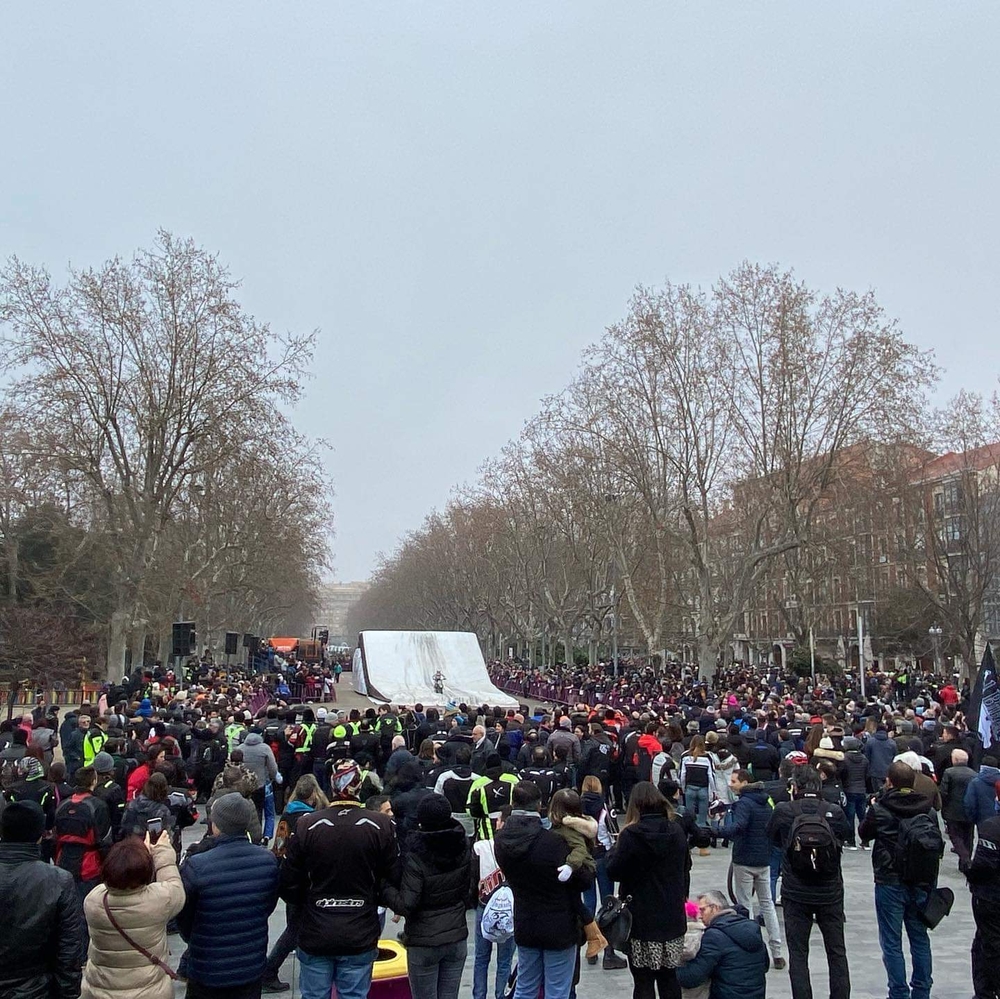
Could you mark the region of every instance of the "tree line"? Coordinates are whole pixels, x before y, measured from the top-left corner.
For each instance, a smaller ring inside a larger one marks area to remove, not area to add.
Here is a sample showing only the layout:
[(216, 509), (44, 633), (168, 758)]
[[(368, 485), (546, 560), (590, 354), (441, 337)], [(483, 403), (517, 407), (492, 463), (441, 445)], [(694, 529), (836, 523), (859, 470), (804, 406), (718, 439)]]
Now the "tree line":
[(41, 682), (77, 678), (81, 665), (120, 677), (129, 653), (134, 664), (151, 655), (168, 660), (173, 620), (196, 620), (201, 641), (218, 645), (225, 630), (266, 634), (276, 625), (307, 627), (328, 553), (331, 522), (328, 485), (314, 442), (296, 430), (286, 413), (298, 398), (312, 359), (313, 335), (279, 334), (244, 310), (236, 297), (238, 285), (218, 258), (188, 240), (160, 231), (152, 247), (93, 268), (73, 269), (58, 283), (46, 269), (12, 258), (0, 274), (0, 342), (4, 380), (0, 397), (0, 672)]
[[(965, 393), (938, 410), (928, 402), (939, 373), (931, 355), (908, 341), (871, 292), (819, 292), (777, 267), (744, 263), (706, 289), (674, 284), (635, 290), (625, 316), (584, 352), (578, 371), (563, 391), (545, 400), (518, 437), (482, 467), (479, 477), (380, 559), (370, 589), (351, 612), (352, 627), (470, 629), (494, 655), (514, 646), (550, 663), (585, 648), (592, 662), (615, 630), (622, 644), (645, 653), (686, 651), (707, 675), (735, 636), (762, 627), (803, 642), (810, 629), (833, 629), (833, 605), (881, 602), (882, 623), (900, 636), (936, 622), (965, 651), (982, 625), (999, 533), (979, 457), (967, 470), (961, 529), (949, 530), (929, 505), (940, 451), (971, 452), (1000, 438), (996, 401)], [(891, 575), (877, 572), (880, 545), (892, 543)]]

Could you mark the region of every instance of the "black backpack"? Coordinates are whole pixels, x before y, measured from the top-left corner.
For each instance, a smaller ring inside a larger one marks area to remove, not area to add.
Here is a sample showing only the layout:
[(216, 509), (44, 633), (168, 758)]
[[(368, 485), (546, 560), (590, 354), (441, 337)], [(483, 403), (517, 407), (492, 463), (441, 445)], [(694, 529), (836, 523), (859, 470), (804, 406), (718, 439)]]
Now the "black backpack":
[(936, 820), (929, 811), (899, 820), (899, 824), (894, 865), (903, 884), (927, 887), (936, 884), (941, 859), (944, 851), (944, 841)]
[(653, 758), (647, 749), (643, 746), (637, 746), (635, 755), (637, 779), (640, 781), (651, 781)]
[(797, 815), (792, 824), (787, 851), (790, 868), (795, 875), (807, 881), (830, 880), (837, 875), (840, 865), (841, 847), (826, 819), (820, 813), (804, 813)]

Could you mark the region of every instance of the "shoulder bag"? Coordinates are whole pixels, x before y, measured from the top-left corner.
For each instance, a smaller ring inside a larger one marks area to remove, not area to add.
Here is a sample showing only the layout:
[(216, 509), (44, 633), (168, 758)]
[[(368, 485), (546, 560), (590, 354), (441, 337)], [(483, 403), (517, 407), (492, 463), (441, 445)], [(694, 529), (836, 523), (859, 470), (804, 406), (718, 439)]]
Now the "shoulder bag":
[(180, 977), (174, 970), (131, 937), (118, 922), (111, 911), (106, 892), (103, 899), (103, 908), (111, 924), (114, 928), (132, 948), (140, 953), (175, 981)]

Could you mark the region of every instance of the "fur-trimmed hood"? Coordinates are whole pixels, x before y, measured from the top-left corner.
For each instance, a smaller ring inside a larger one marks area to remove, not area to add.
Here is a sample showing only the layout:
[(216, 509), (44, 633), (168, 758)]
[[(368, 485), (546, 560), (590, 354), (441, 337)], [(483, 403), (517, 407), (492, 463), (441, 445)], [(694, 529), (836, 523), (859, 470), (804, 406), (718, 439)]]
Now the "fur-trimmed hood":
[(588, 839), (596, 840), (598, 829), (598, 825), (596, 820), (589, 816), (575, 817), (577, 816), (565, 816), (562, 821), (563, 825), (578, 832)]

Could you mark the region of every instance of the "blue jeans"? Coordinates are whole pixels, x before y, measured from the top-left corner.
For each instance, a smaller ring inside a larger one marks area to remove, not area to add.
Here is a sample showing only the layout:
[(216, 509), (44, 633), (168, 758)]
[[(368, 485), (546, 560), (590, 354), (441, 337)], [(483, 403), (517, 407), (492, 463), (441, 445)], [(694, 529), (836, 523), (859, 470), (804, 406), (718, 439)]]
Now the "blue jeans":
[(300, 965), (300, 988), (302, 999), (329, 999), (333, 985), (336, 984), (339, 999), (367, 999), (371, 984), (373, 967), (378, 953), (377, 948), (361, 954), (332, 957), (310, 955), (300, 948), (298, 954)]
[[(925, 903), (928, 892), (911, 886), (875, 884), (875, 905), (880, 945), (884, 964), (888, 979), (888, 999), (929, 999), (932, 982), (932, 956), (927, 928), (918, 916), (918, 907)], [(902, 948), (902, 929), (905, 925), (909, 942), (912, 965), (912, 973), (909, 987), (906, 981), (906, 968)]]
[(502, 999), (506, 984), (509, 978), (515, 949), (515, 942), (513, 938), (495, 945), (482, 936), (481, 926), (484, 907), (480, 904), (477, 909), (476, 916), (473, 982), (472, 999), (486, 999), (488, 988), (488, 974), (493, 946), (497, 948), (497, 962), (495, 988), (494, 994), (497, 999)]
[(607, 873), (607, 866), (606, 855), (596, 859), (596, 878), (590, 887), (583, 892), (583, 902), (595, 916), (597, 911), (597, 892), (599, 887), (602, 901), (614, 894), (614, 885)]
[(855, 845), (856, 841), (855, 836), (855, 818), (858, 826), (864, 821), (867, 810), (867, 799), (865, 794), (861, 793), (845, 794), (846, 802), (846, 806), (845, 813), (851, 828), (852, 835), (849, 845)]
[(783, 856), (783, 852), (781, 848), (772, 846), (769, 860), (770, 872), (771, 896), (772, 900), (777, 904), (779, 900), (777, 893), (777, 884), (780, 873)]
[(263, 813), (264, 817), (263, 826), (263, 836), (269, 839), (273, 836), (275, 824), (275, 806), (273, 788), (272, 782), (268, 781), (265, 786), (264, 806)]
[(518, 968), (514, 999), (538, 999), (543, 986), (545, 999), (568, 999), (572, 988), (578, 947), (574, 946), (561, 950), (518, 947)]
[(684, 802), (689, 814), (694, 815), (698, 826), (708, 827), (708, 811), (709, 791), (708, 787), (688, 787), (684, 793)]

